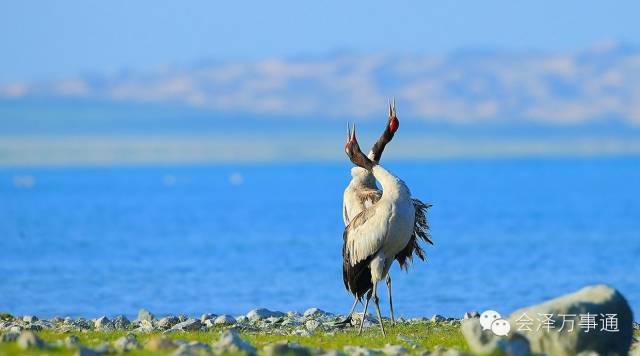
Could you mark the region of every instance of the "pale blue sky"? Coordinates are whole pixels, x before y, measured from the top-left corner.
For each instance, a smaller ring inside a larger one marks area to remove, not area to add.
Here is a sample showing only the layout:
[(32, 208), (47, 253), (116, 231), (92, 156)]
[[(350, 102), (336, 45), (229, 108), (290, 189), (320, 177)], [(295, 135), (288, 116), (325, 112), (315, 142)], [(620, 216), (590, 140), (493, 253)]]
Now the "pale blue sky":
[(142, 0), (108, 1), (60, 0), (56, 1), (3, 1), (0, 5), (0, 81), (53, 78), (78, 73), (111, 71), (126, 68), (142, 69), (172, 63), (190, 63), (205, 58), (226, 60), (321, 55), (338, 50), (361, 52), (442, 53), (458, 49), (475, 48), (553, 50), (568, 50), (586, 47), (600, 41), (615, 40), (633, 44), (640, 43), (640, 27), (637, 23), (640, 6), (639, 1), (554, 1), (548, 0), (526, 1), (315, 1), (176, 1)]

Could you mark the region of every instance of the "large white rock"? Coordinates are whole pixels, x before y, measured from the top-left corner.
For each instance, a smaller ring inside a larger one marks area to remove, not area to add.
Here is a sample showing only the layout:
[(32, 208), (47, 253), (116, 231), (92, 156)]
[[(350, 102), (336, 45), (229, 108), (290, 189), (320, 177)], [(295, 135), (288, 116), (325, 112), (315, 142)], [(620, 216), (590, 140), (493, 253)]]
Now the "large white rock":
[[(521, 348), (522, 342), (518, 340), (524, 337), (528, 342), (530, 351), (534, 353), (545, 353), (549, 355), (575, 355), (581, 352), (593, 351), (599, 354), (612, 354), (627, 355), (631, 344), (633, 331), (633, 316), (629, 305), (620, 292), (606, 285), (597, 285), (584, 288), (574, 293), (550, 300), (544, 303), (520, 309), (511, 314), (507, 319), (512, 327), (509, 337), (498, 337), (489, 330), (482, 330), (478, 319), (470, 319), (463, 322), (462, 331), (469, 345), (474, 352), (483, 353), (491, 353), (497, 350), (515, 347)], [(603, 330), (603, 320), (607, 314), (615, 314), (618, 332)], [(544, 314), (550, 314), (555, 322), (554, 327), (547, 330), (543, 328), (538, 329), (539, 321), (545, 319)], [(586, 314), (595, 315), (595, 329), (591, 328), (586, 332)], [(531, 325), (522, 321), (532, 319)], [(559, 330), (564, 322), (563, 331)], [(521, 345), (513, 345), (517, 341)], [(573, 331), (570, 327), (573, 322)]]

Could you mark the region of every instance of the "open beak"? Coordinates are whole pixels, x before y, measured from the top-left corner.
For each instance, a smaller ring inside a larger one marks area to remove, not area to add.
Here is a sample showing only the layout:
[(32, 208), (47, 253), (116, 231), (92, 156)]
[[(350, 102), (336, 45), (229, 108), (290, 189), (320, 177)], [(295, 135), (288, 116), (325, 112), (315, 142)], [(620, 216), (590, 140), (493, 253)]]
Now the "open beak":
[(352, 144), (357, 142), (356, 135), (356, 127), (355, 123), (352, 125), (347, 124), (348, 131), (347, 140), (347, 144)]

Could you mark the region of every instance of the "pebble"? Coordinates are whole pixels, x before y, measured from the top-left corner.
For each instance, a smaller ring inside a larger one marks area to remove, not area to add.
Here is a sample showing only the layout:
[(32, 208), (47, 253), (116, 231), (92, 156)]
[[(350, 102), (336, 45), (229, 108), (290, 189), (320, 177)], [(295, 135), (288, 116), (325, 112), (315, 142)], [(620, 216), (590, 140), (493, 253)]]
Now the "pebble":
[(148, 310), (144, 309), (140, 309), (138, 313), (138, 320), (141, 321), (145, 320), (150, 322), (154, 320), (155, 319), (154, 315), (149, 312)]
[(301, 356), (305, 356), (314, 354), (313, 350), (309, 348), (304, 347), (296, 343), (291, 343), (285, 340), (270, 344), (266, 346), (262, 349), (262, 353), (266, 356), (284, 355)]
[(358, 346), (346, 345), (343, 349), (346, 354), (353, 356), (368, 356), (372, 355), (381, 354), (381, 352), (377, 350), (369, 349), (364, 347)]
[(206, 320), (214, 319), (218, 316), (214, 314), (202, 314), (200, 318), (200, 320), (203, 324)]
[(311, 318), (315, 318), (322, 317), (328, 315), (328, 313), (318, 308), (309, 308), (304, 312), (303, 316), (308, 319)]
[(90, 348), (82, 347), (80, 347), (75, 354), (77, 356), (99, 356), (102, 354), (98, 352), (97, 351)]
[(306, 321), (305, 325), (306, 329), (310, 331), (311, 332), (315, 331), (320, 325), (321, 324), (317, 321), (312, 319), (313, 320), (310, 320)]
[(398, 355), (408, 353), (408, 350), (402, 346), (401, 345), (397, 345), (387, 344), (382, 350), (382, 352), (386, 355)]
[(102, 316), (94, 321), (94, 325), (95, 329), (102, 330), (106, 331), (112, 329), (112, 325), (110, 320), (105, 316)]
[(79, 343), (79, 339), (78, 337), (74, 335), (69, 335), (71, 336), (67, 336), (64, 341), (65, 346), (69, 349), (77, 347)]
[(96, 347), (92, 349), (100, 354), (103, 354), (112, 353), (113, 350), (108, 342), (104, 342)]
[(131, 324), (131, 322), (123, 315), (117, 315), (112, 322), (114, 328), (119, 329), (128, 329)]
[(32, 348), (43, 349), (45, 345), (43, 341), (34, 333), (30, 331), (23, 331), (18, 337), (16, 341), (19, 348), (26, 350)]
[(202, 323), (197, 319), (189, 319), (174, 325), (170, 330), (175, 331), (193, 331), (200, 330), (202, 326)]
[(479, 318), (480, 316), (480, 315), (477, 310), (472, 310), (474, 311), (467, 312), (464, 314), (463, 319), (466, 320), (474, 318)]
[(258, 308), (260, 309), (254, 309), (249, 312), (246, 316), (249, 320), (250, 321), (255, 321), (265, 319), (271, 317), (284, 317), (285, 315), (284, 313), (276, 311), (271, 311), (267, 309), (263, 308)]
[(22, 319), (24, 322), (33, 323), (39, 320), (36, 316), (23, 316)]
[(156, 352), (157, 351), (161, 351), (170, 350), (176, 348), (177, 346), (173, 341), (163, 336), (161, 337), (153, 337), (147, 341), (144, 347), (147, 350)]
[(6, 343), (4, 342), (12, 342), (17, 340), (21, 333), (13, 331), (10, 331), (5, 333), (0, 337), (0, 342)]
[(217, 317), (216, 317), (214, 321), (214, 324), (217, 325), (231, 325), (236, 323), (236, 319), (233, 317), (229, 315), (221, 315)]
[(249, 355), (256, 355), (256, 348), (249, 343), (241, 339), (236, 330), (225, 330), (221, 335), (217, 342), (213, 343), (213, 347), (216, 353), (243, 353)]
[(142, 347), (140, 343), (139, 343), (134, 335), (130, 334), (119, 338), (115, 341), (113, 345), (115, 350), (119, 352), (126, 352), (134, 350), (141, 349)]
[(162, 318), (157, 322), (157, 326), (162, 329), (169, 329), (173, 327), (175, 325), (179, 323), (179, 319), (177, 317), (173, 316), (169, 316)]

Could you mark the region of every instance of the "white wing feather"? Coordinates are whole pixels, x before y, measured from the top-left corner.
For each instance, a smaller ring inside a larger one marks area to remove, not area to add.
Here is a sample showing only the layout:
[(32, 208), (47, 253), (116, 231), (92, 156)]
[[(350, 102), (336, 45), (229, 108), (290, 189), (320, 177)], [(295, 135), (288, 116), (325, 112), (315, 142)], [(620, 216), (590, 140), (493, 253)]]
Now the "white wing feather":
[(353, 219), (351, 224), (347, 228), (347, 236), (346, 247), (350, 262), (354, 265), (359, 262), (378, 252), (383, 246), (387, 236), (389, 223), (388, 214), (382, 214), (383, 206), (376, 206), (362, 212)]

